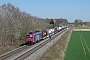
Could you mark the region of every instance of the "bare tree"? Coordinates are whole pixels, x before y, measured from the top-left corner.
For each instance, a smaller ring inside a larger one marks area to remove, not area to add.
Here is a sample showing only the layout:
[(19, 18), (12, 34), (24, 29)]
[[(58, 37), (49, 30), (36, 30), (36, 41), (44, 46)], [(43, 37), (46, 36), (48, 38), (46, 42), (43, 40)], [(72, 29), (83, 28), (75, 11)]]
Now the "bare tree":
[(34, 16), (32, 16), (32, 15), (25, 12), (21, 12), (19, 8), (14, 6), (10, 3), (6, 4), (3, 4), (0, 8), (0, 49), (3, 51), (10, 50), (8, 49), (13, 49), (14, 46), (19, 45), (25, 42), (25, 36), (28, 32), (38, 30), (42, 30), (47, 28), (48, 24), (49, 23), (45, 23), (43, 20), (45, 19), (39, 20), (42, 18), (38, 18)]

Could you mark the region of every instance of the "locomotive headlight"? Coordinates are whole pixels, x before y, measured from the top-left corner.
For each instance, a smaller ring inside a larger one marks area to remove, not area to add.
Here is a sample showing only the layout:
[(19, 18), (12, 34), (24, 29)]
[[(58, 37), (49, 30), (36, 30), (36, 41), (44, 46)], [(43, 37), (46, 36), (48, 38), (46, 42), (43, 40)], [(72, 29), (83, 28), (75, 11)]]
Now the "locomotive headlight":
[(32, 37), (32, 35), (29, 36)]

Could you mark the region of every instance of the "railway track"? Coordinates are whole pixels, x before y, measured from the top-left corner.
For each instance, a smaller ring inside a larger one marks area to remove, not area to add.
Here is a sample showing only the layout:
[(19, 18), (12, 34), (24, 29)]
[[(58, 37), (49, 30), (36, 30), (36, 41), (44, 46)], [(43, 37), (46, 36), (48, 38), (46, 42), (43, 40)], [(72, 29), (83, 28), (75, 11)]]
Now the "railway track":
[(42, 41), (40, 42), (42, 43), (37, 43), (31, 46), (23, 46), (19, 48), (17, 48), (17, 49), (5, 54), (1, 56), (0, 55), (0, 60), (22, 60), (29, 56), (42, 47), (56, 37), (65, 31), (66, 30), (64, 30), (60, 32), (54, 35), (53, 35), (51, 39), (48, 38)]
[(4, 60), (8, 58), (9, 57), (13, 56), (14, 54), (14, 57), (16, 53), (19, 53), (24, 50), (28, 48), (28, 46), (23, 46), (21, 47), (16, 49), (3, 55), (1, 57), (0, 55), (0, 60)]

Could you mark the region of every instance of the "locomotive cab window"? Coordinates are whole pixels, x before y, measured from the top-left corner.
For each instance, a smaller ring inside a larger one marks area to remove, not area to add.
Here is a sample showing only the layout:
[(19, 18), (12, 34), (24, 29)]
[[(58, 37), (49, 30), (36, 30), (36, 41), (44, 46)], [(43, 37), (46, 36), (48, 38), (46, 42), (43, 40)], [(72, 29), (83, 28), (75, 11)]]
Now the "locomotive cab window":
[(26, 38), (32, 38), (34, 36), (30, 35), (27, 35)]

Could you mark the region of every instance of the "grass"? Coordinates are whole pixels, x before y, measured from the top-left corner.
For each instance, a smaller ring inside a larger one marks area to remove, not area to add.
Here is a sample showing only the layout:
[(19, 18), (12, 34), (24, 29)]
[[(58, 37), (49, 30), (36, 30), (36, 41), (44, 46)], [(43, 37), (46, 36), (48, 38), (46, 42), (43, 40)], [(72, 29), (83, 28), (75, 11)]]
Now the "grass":
[(70, 41), (68, 45), (68, 46), (64, 60), (90, 60), (90, 54), (89, 52), (90, 48), (89, 50), (90, 46), (89, 43), (90, 45), (89, 35), (90, 37), (90, 32), (84, 31), (73, 31), (71, 36)]
[(59, 55), (55, 52), (51, 52), (44, 57), (45, 58), (48, 60), (55, 60), (59, 58)]

